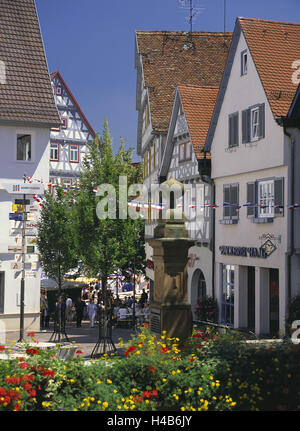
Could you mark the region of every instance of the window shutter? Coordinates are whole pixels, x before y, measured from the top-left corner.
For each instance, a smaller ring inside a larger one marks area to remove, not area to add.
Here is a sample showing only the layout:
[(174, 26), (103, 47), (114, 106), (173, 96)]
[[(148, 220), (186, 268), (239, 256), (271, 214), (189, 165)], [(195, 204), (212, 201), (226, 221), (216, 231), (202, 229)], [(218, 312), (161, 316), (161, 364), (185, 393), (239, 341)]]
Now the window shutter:
[(236, 219), (238, 218), (239, 212), (236, 206), (239, 205), (239, 185), (237, 184), (232, 184), (230, 187), (230, 202), (232, 206), (230, 207), (231, 213), (231, 218)]
[(233, 114), (229, 115), (229, 125), (228, 123), (229, 131), (229, 148), (236, 146), (238, 146), (238, 113)]
[(224, 202), (223, 211), (223, 218), (226, 219), (230, 218), (230, 208), (232, 208), (228, 205), (225, 205), (225, 203), (230, 204), (230, 185), (224, 185), (223, 188), (223, 204)]
[(264, 103), (259, 106), (259, 134), (260, 138), (264, 138), (265, 136), (265, 105)]
[(283, 216), (284, 214), (284, 178), (282, 177), (283, 178), (278, 178), (274, 180), (274, 207), (275, 205), (274, 212), (275, 216)]
[(250, 182), (252, 183), (247, 183), (247, 204), (250, 204), (254, 206), (247, 206), (247, 217), (255, 217), (255, 207), (256, 199), (255, 182)]
[(242, 143), (248, 143), (249, 141), (249, 132), (250, 128), (249, 113), (249, 109), (242, 111)]

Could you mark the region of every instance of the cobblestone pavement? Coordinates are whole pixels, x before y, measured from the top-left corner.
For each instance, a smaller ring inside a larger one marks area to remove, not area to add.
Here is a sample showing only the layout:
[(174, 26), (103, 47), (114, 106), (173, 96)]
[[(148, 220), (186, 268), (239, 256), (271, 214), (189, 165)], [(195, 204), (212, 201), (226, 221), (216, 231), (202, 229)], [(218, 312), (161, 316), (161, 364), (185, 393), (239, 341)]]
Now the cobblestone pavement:
[[(99, 328), (97, 324), (91, 329), (89, 321), (82, 321), (82, 327), (77, 328), (75, 323), (70, 323), (66, 325), (66, 333), (70, 343), (75, 344), (83, 353), (83, 358), (90, 359), (91, 354), (99, 339)], [(112, 340), (117, 350), (116, 353), (122, 357), (128, 341), (134, 333), (133, 328), (112, 328)], [(53, 333), (53, 327), (51, 324), (49, 329), (38, 331), (35, 332), (35, 339), (41, 342), (49, 342)], [(8, 344), (16, 342), (19, 338), (19, 332), (8, 332), (6, 335), (6, 343)], [(24, 329), (24, 337), (25, 341), (31, 341), (31, 338)], [(67, 343), (65, 338), (62, 334), (61, 343), (63, 344)], [(120, 340), (122, 338), (123, 345), (119, 346)], [(101, 348), (96, 351), (101, 353)], [(55, 341), (54, 336), (51, 341)]]

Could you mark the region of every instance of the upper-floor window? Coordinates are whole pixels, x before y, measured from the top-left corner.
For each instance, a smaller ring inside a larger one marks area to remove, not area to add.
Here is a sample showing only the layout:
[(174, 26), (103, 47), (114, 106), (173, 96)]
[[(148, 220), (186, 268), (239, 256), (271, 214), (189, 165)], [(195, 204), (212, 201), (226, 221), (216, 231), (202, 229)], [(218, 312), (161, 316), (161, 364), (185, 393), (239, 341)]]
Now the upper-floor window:
[(241, 53), (241, 74), (242, 76), (247, 74), (248, 68), (248, 54), (247, 50), (243, 50)]
[(59, 161), (59, 143), (51, 143), (50, 146), (50, 160), (53, 161)]
[(61, 129), (67, 129), (68, 127), (68, 118), (66, 117), (61, 117)]
[(17, 160), (24, 161), (31, 161), (32, 153), (31, 135), (25, 134), (18, 134), (17, 137)]
[(270, 221), (275, 217), (284, 215), (284, 177), (281, 177), (273, 179), (256, 180), (256, 181), (247, 183), (247, 216), (253, 218), (253, 222), (265, 222)]
[(239, 217), (239, 184), (235, 183), (231, 184), (224, 184), (223, 187), (223, 220), (232, 221), (230, 222), (236, 223)]
[(79, 163), (79, 145), (77, 144), (70, 144), (69, 149), (69, 160), (70, 162)]
[(264, 138), (265, 134), (265, 104), (257, 104), (243, 111), (242, 112), (242, 142), (244, 143), (253, 142), (258, 140)]
[(236, 112), (234, 113), (229, 115), (228, 120), (228, 126), (229, 130), (228, 137), (228, 144), (229, 148), (235, 147), (239, 145), (239, 114), (240, 113)]
[(182, 162), (190, 161), (192, 157), (192, 151), (191, 142), (187, 142), (179, 144), (179, 160), (180, 164)]

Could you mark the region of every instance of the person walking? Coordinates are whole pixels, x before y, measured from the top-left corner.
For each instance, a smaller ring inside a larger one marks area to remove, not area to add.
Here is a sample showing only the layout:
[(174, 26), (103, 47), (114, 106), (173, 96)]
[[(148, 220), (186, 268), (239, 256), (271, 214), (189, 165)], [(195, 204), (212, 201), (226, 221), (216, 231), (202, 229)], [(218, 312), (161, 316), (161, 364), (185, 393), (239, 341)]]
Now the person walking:
[(86, 303), (84, 302), (82, 298), (78, 297), (77, 301), (75, 302), (76, 318), (76, 325), (77, 327), (81, 327), (84, 311), (86, 307)]
[(66, 301), (66, 321), (67, 323), (71, 323), (72, 321), (72, 309), (73, 303), (71, 298), (68, 294)]
[(97, 306), (94, 302), (92, 298), (91, 297), (90, 301), (87, 306), (88, 316), (89, 316), (91, 328), (95, 327), (94, 326), (95, 319), (97, 310)]
[(148, 298), (148, 294), (145, 291), (145, 289), (142, 289), (142, 292), (141, 297), (139, 301), (140, 304), (143, 305), (147, 302)]

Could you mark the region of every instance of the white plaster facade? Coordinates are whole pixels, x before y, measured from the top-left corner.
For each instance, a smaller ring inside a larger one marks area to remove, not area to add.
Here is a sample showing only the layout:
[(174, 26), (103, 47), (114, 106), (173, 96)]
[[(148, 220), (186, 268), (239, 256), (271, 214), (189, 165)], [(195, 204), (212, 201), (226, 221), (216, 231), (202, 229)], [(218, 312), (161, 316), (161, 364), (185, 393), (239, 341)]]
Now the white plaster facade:
[[(1, 168), (0, 185), (0, 222), (1, 226), (0, 233), (0, 318), (6, 331), (20, 329), (20, 294), (22, 273), (18, 270), (12, 269), (12, 264), (21, 261), (21, 254), (8, 253), (8, 246), (20, 245), (21, 235), (11, 229), (23, 227), (21, 222), (9, 220), (9, 213), (13, 213), (12, 206), (16, 199), (23, 200), (23, 194), (9, 193), (9, 185), (24, 183), (23, 178), (24, 174), (32, 179), (32, 184), (26, 183), (28, 187), (34, 187), (42, 193), (44, 188), (42, 184), (48, 185), (49, 179), (49, 150), (50, 128), (8, 125), (0, 124), (0, 133)], [(40, 285), (41, 269), (38, 262), (38, 256), (36, 248), (35, 253), (26, 255), (25, 265), (24, 330), (40, 330)], [(17, 160), (17, 137), (21, 134), (31, 135), (31, 161)], [(36, 224), (40, 205), (33, 199), (33, 192), (30, 188), (30, 193), (25, 195), (29, 203), (25, 209), (33, 208), (32, 215), (35, 219), (28, 223)]]
[[(212, 160), (212, 177), (215, 183), (216, 208), (215, 239), (215, 290), (220, 312), (220, 320), (237, 328), (246, 328), (260, 335), (279, 332), (284, 333), (288, 297), (287, 280), (287, 256), (289, 249), (289, 212), (288, 208), (290, 188), (289, 168), (290, 164), (290, 150), (289, 139), (284, 134), (283, 127), (279, 126), (275, 120), (250, 51), (242, 32), (236, 27), (232, 45), (224, 75), (229, 74), (225, 89), (221, 87), (217, 103), (221, 100), (220, 109), (210, 145)], [(273, 216), (263, 217), (259, 199), (255, 200), (257, 215), (249, 218), (247, 203), (249, 198), (247, 194), (247, 184), (268, 180), (272, 183), (276, 179), (283, 179), (283, 207), (279, 213), (274, 214), (275, 200), (273, 195)], [(264, 136), (249, 143), (242, 143), (242, 111), (258, 104), (264, 104)], [(224, 186), (238, 184), (238, 208), (236, 221), (224, 220)], [(229, 116), (234, 113), (238, 113), (238, 145), (229, 148)], [(271, 254), (264, 257), (250, 257), (258, 253), (252, 249), (259, 249), (269, 240), (275, 247)], [(243, 51), (247, 52), (247, 74), (241, 75), (241, 55)], [(221, 248), (222, 246), (239, 247), (235, 248)], [(224, 95), (221, 101), (222, 90)]]

